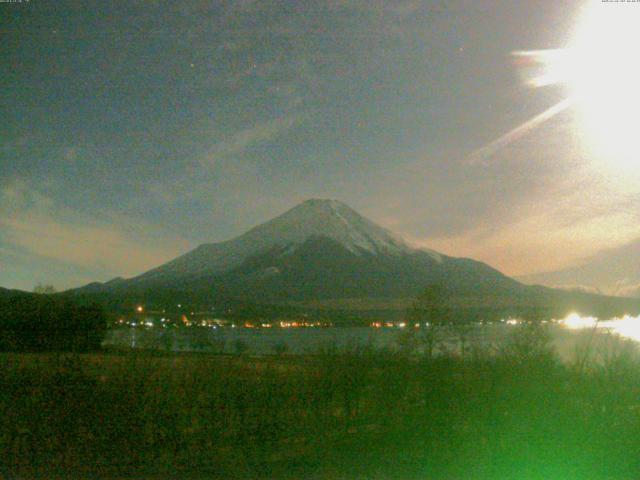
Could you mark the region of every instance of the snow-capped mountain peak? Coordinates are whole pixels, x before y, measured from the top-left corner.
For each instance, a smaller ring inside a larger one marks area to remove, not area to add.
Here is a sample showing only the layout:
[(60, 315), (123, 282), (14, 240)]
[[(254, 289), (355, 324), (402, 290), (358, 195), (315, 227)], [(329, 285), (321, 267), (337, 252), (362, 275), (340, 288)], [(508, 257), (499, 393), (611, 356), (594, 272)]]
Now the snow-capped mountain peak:
[(291, 244), (299, 244), (311, 237), (322, 236), (333, 239), (355, 254), (360, 254), (365, 252), (373, 254), (382, 253), (396, 254), (411, 250), (402, 240), (383, 228), (366, 219), (345, 204), (336, 200), (310, 199), (300, 204), (281, 215), (249, 231), (236, 239), (236, 241), (266, 248)]
[(280, 249), (284, 252), (291, 252), (311, 238), (318, 237), (329, 238), (340, 244), (355, 255), (397, 255), (414, 251), (404, 241), (385, 229), (368, 220), (340, 201), (324, 199), (311, 199), (303, 202), (277, 217), (262, 224), (231, 240), (219, 243), (205, 244), (157, 268), (143, 274), (132, 280), (145, 282), (154, 279), (169, 278), (175, 276), (208, 274), (225, 271), (239, 265), (248, 258), (276, 248)]

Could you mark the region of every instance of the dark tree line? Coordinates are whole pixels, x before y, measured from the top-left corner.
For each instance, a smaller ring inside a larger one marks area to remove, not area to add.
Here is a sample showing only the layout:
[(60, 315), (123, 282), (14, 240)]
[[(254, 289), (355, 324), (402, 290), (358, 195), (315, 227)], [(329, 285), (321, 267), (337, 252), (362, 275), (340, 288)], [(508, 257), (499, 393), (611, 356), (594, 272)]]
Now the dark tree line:
[(98, 306), (78, 304), (68, 299), (47, 295), (36, 295), (22, 294), (0, 299), (0, 351), (90, 351), (99, 349), (107, 327), (105, 312)]

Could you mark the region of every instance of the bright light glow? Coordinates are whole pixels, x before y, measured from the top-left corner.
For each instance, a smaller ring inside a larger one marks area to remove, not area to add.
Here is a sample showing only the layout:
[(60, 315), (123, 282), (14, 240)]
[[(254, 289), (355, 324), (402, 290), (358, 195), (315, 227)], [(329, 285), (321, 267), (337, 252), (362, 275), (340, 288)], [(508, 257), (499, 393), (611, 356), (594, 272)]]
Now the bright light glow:
[(594, 317), (582, 317), (576, 313), (572, 313), (564, 319), (560, 321), (560, 324), (565, 327), (574, 330), (576, 329), (593, 328), (598, 324), (598, 319)]
[(603, 327), (612, 331), (623, 337), (631, 339), (636, 341), (640, 341), (640, 317), (633, 317), (626, 315), (623, 317), (603, 322)]
[(640, 149), (640, 137), (637, 133), (637, 120), (640, 109), (640, 65), (637, 54), (640, 41), (640, 9), (637, 4), (629, 3), (602, 2), (598, 0), (592, 0), (579, 21), (569, 46), (565, 49), (522, 51), (513, 53), (516, 62), (526, 69), (537, 63), (544, 68), (526, 82), (531, 86), (540, 87), (552, 84), (564, 84), (569, 88), (571, 101), (578, 110), (582, 125), (582, 136), (597, 157), (606, 160), (607, 164), (621, 171), (636, 166)]
[(621, 318), (615, 318), (608, 320), (599, 321), (593, 317), (582, 317), (575, 313), (574, 312), (558, 323), (564, 327), (575, 330), (579, 329), (594, 328), (619, 335), (619, 336), (640, 342), (640, 317), (634, 317), (626, 315)]
[(470, 155), (471, 164), (487, 160), (498, 151), (564, 110), (571, 105), (578, 113), (580, 132), (585, 145), (594, 153), (594, 158), (613, 173), (629, 174), (636, 173), (640, 146), (640, 138), (635, 129), (640, 106), (640, 64), (637, 60), (637, 47), (640, 43), (640, 9), (637, 2), (604, 2), (600, 0), (590, 0), (579, 19), (567, 49), (527, 50), (513, 52), (514, 62), (524, 76), (525, 83), (536, 88), (554, 84), (567, 86), (569, 94), (567, 98)]
[(136, 309), (136, 311), (140, 313), (143, 312), (143, 307), (141, 306), (137, 306)]
[(638, 46), (640, 42), (640, 9), (637, 4), (608, 3), (597, 0), (587, 9), (579, 25), (567, 54), (566, 63), (558, 73), (566, 77), (565, 83), (571, 88), (584, 122), (585, 137), (597, 151), (609, 161), (615, 162), (617, 167), (634, 166), (640, 146), (640, 136), (637, 131), (637, 120), (640, 109), (640, 64), (638, 60)]

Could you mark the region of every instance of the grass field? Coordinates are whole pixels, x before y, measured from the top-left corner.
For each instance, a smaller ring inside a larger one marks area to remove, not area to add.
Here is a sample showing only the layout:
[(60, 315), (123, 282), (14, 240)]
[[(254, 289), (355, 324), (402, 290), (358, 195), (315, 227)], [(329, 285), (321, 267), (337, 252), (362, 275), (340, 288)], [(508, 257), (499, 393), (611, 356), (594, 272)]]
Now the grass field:
[(560, 363), (544, 341), (523, 334), (491, 352), (472, 350), (465, 358), (445, 356), (434, 358), (360, 348), (301, 356), (250, 357), (197, 354), (120, 353), (72, 354), (0, 354), (0, 472), (7, 478), (136, 478), (501, 479), (633, 479), (640, 475), (640, 362), (632, 344), (622, 344), (594, 361), (581, 356), (571, 363)]

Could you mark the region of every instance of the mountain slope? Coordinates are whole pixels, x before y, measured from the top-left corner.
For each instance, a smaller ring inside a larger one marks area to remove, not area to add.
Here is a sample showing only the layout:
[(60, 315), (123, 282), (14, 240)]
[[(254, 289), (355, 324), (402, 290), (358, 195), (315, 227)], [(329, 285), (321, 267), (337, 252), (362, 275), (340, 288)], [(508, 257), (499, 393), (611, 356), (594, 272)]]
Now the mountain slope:
[(376, 254), (369, 252), (354, 253), (335, 240), (324, 236), (313, 236), (293, 250), (288, 247), (275, 248), (248, 258), (235, 268), (223, 273), (192, 279), (184, 287), (193, 290), (203, 286), (208, 289), (222, 288), (243, 290), (243, 296), (270, 301), (287, 301), (316, 300), (342, 298), (386, 298), (413, 297), (426, 285), (434, 283), (447, 284), (451, 292), (473, 291), (480, 292), (518, 290), (521, 285), (484, 264), (470, 260), (441, 256), (436, 259), (431, 253), (415, 250), (394, 254)]
[(623, 246), (603, 251), (587, 259), (578, 266), (560, 270), (519, 277), (521, 281), (528, 284), (541, 284), (553, 287), (575, 289), (613, 295), (636, 297), (640, 297), (640, 239)]
[(165, 264), (131, 279), (118, 279), (102, 284), (93, 283), (73, 292), (88, 295), (108, 295), (113, 302), (140, 300), (166, 305), (176, 303), (176, 298), (203, 306), (231, 302), (246, 302), (258, 305), (304, 305), (371, 304), (406, 305), (427, 285), (437, 283), (445, 286), (451, 305), (468, 310), (473, 308), (480, 312), (493, 311), (495, 315), (517, 314), (525, 311), (566, 313), (566, 309), (581, 308), (586, 312), (603, 305), (616, 313), (628, 312), (635, 304), (584, 293), (569, 293), (541, 287), (526, 286), (504, 275), (486, 264), (469, 259), (451, 257), (432, 251), (412, 248), (388, 231), (363, 217), (346, 205), (334, 200), (309, 200), (234, 239), (225, 242), (203, 245)]
[(308, 200), (275, 218), (250, 230), (244, 234), (230, 241), (212, 244), (204, 244), (189, 252), (159, 267), (134, 278), (131, 282), (139, 284), (164, 284), (183, 277), (207, 275), (222, 272), (238, 266), (247, 258), (274, 248), (284, 247), (295, 248), (312, 236), (325, 236), (338, 242), (354, 254), (373, 253), (397, 254), (411, 250), (402, 240), (363, 217), (346, 205), (336, 200)]
[(12, 289), (7, 289), (0, 286), (0, 299), (8, 298), (21, 297), (28, 297), (36, 295), (35, 293), (20, 290)]
[(163, 265), (128, 280), (119, 279), (102, 284), (92, 283), (81, 289), (88, 292), (165, 288), (181, 290), (242, 292), (243, 296), (261, 297), (265, 300), (296, 300), (316, 298), (381, 297), (413, 296), (424, 285), (436, 282), (447, 283), (454, 291), (464, 288), (494, 289), (498, 286), (510, 289), (518, 288), (519, 284), (486, 265), (472, 260), (452, 258), (433, 251), (414, 249), (392, 233), (363, 217), (346, 205), (335, 200), (312, 199), (304, 202), (281, 215), (248, 231), (235, 239), (215, 244), (205, 244)]

